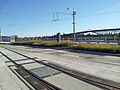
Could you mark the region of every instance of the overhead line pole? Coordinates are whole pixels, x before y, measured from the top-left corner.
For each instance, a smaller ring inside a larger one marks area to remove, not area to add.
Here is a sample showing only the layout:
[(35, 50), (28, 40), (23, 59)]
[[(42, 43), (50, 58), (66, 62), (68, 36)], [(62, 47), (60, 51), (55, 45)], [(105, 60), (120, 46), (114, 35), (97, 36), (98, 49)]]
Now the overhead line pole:
[[(75, 23), (76, 25), (75, 20), (76, 11), (72, 11), (72, 15), (71, 13), (73, 19), (73, 23), (72, 21), (73, 27), (73, 40), (74, 42), (76, 38), (75, 31)], [(65, 8), (70, 11), (71, 11), (69, 8)]]
[[(75, 28), (76, 30), (75, 23), (76, 25), (75, 19), (76, 11), (73, 11), (68, 8), (65, 8), (68, 10), (72, 12), (71, 16), (72, 14), (72, 18), (73, 30), (73, 41), (77, 40), (76, 39), (76, 38), (75, 31), (76, 33)], [(54, 20), (54, 12), (53, 15), (53, 21), (59, 21), (58, 14), (63, 14), (65, 13), (56, 12), (56, 20)]]
[(76, 11), (73, 11), (71, 15), (73, 15), (73, 24), (72, 22), (73, 26), (73, 40), (74, 42), (76, 38), (75, 31), (75, 23), (76, 25), (75, 20)]
[(0, 42), (2, 42), (2, 38), (1, 31), (1, 25), (0, 27)]

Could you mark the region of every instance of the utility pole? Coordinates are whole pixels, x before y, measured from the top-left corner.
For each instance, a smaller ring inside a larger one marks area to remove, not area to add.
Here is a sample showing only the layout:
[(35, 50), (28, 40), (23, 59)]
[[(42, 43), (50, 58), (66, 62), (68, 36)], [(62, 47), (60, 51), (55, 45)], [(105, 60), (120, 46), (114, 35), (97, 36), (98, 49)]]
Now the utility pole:
[(73, 15), (73, 24), (72, 22), (73, 26), (73, 40), (74, 42), (76, 38), (75, 33), (75, 19), (76, 11), (73, 11), (71, 15)]
[[(71, 9), (67, 8), (65, 9), (70, 10), (68, 11), (72, 12), (72, 14), (68, 14), (68, 15), (72, 15), (72, 19), (73, 31), (73, 41), (77, 40), (76, 39), (75, 30), (76, 29), (75, 26), (76, 23), (75, 20), (76, 11), (72, 11)], [(58, 14), (65, 14), (66, 16), (66, 13), (58, 12), (54, 13), (53, 14), (53, 20), (51, 21), (59, 21)]]
[[(75, 19), (76, 11), (72, 11), (72, 15), (71, 13), (73, 19), (73, 23), (72, 21), (73, 27), (73, 40), (74, 42), (76, 38), (75, 31), (75, 23), (76, 25)], [(67, 10), (71, 11), (68, 7)]]
[(1, 25), (0, 28), (0, 42), (2, 42), (1, 30)]

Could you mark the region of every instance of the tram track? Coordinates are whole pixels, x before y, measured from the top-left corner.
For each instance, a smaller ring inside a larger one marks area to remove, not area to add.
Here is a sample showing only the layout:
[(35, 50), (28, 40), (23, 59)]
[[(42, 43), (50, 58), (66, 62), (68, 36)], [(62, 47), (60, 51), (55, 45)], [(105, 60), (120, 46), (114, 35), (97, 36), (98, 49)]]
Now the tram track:
[[(0, 52), (0, 53), (13, 63), (17, 68), (16, 71), (20, 70), (19, 74), (23, 75), (22, 74), (24, 73), (26, 75), (22, 77), (27, 80), (29, 79), (29, 81), (28, 81), (35, 89), (36, 90), (63, 90), (57, 87), (42, 79), (33, 73), (29, 70), (28, 70), (20, 64), (17, 64), (16, 62), (6, 55), (4, 53)], [(30, 80), (31, 77), (32, 83)], [(29, 78), (24, 78), (27, 77)], [(21, 72), (22, 73), (20, 73), (20, 72)], [(37, 83), (34, 83), (35, 82)]]
[[(115, 63), (117, 62), (111, 61), (112, 62), (108, 61), (107, 62), (105, 61), (94, 60), (90, 59), (92, 60), (85, 59), (83, 60), (94, 62), (104, 64), (108, 65), (109, 63), (109, 65), (120, 66), (120, 64), (116, 64), (118, 63), (120, 62)], [(11, 49), (20, 50), (20, 51), (23, 50), (22, 51), (34, 53), (37, 52), (41, 53), (42, 52), (47, 52), (45, 51), (35, 51), (22, 49), (17, 48), (18, 49), (10, 47)], [(78, 56), (84, 58), (86, 57), (84, 56)], [(49, 52), (51, 50), (46, 51)], [(65, 55), (64, 57), (66, 57)]]
[[(47, 60), (39, 61), (37, 60), (21, 53), (15, 51), (8, 48), (2, 47), (3, 48), (10, 51), (22, 56), (32, 60), (40, 64), (42, 64), (55, 69), (60, 71), (68, 75), (83, 81), (85, 82), (93, 85), (103, 89), (106, 90), (120, 90), (120, 84), (109, 80), (104, 79), (90, 75), (89, 75), (85, 73), (76, 71), (77, 70), (70, 69), (64, 66), (59, 65), (51, 62), (45, 61)], [(16, 67), (19, 67), (35, 77), (39, 79), (38, 77), (29, 71), (27, 70), (22, 66), (18, 64), (12, 60), (6, 55), (4, 53), (0, 52), (2, 55), (3, 55), (16, 65), (18, 66)], [(49, 85), (48, 87), (48, 90), (55, 90), (60, 90), (59, 88), (55, 89), (51, 89), (51, 88), (49, 89)], [(54, 88), (56, 88), (55, 86)]]

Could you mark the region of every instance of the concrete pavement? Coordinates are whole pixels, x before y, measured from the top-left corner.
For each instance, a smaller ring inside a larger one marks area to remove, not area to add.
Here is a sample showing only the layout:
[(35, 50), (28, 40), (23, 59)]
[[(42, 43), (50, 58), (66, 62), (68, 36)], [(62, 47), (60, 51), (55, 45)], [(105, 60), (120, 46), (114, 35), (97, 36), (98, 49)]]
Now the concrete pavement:
[(99, 55), (99, 54), (97, 51), (96, 54), (93, 54), (91, 51), (91, 54), (87, 52), (85, 54), (85, 51), (80, 53), (76, 53), (62, 50), (58, 50), (47, 48), (35, 48), (23, 46), (12, 46), (8, 45), (8, 47), (13, 48), (15, 50), (25, 54), (34, 58), (35, 56), (37, 59), (38, 60), (46, 60), (51, 61), (58, 64), (63, 65), (70, 68), (83, 72), (87, 73), (88, 74), (103, 78), (114, 81), (120, 83), (120, 57), (118, 56), (114, 56), (113, 54), (113, 56), (108, 54), (107, 56), (107, 54)]
[[(43, 78), (43, 79), (56, 86), (64, 90), (89, 90), (87, 89), (92, 90), (103, 90), (95, 86), (91, 85), (79, 80), (74, 78), (62, 73), (63, 72), (53, 75), (51, 74), (56, 72), (57, 71), (51, 70), (53, 71), (51, 73), (48, 71), (51, 71), (50, 69), (47, 70), (46, 66), (42, 65), (38, 65), (38, 64), (33, 63), (29, 65), (22, 65), (26, 68), (35, 72), (39, 75), (39, 73), (41, 77), (41, 75), (43, 76), (49, 74), (48, 76)], [(6, 84), (8, 88), (10, 86), (8, 85), (12, 86), (11, 84), (8, 84), (7, 85), (7, 81), (8, 80), (11, 82), (13, 82), (15, 83), (12, 83), (13, 85), (14, 86), (8, 89), (10, 90), (26, 90), (28, 89), (23, 89), (26, 87), (22, 87), (20, 84), (21, 81), (17, 82), (16, 80), (19, 78), (15, 79), (10, 77), (10, 75), (7, 76), (9, 78), (7, 79), (6, 81), (5, 79), (6, 76), (5, 76), (1, 75), (4, 77), (2, 80), (4, 81), (4, 85), (2, 86), (6, 86)], [(21, 64), (25, 62), (24, 61), (26, 62), (25, 58), (22, 57), (16, 54), (2, 48), (0, 48), (1, 51), (10, 57), (14, 60)], [(4, 56), (3, 59), (0, 61), (3, 61), (4, 65), (7, 67), (4, 62), (5, 60)], [(5, 73), (7, 75), (8, 73), (7, 71), (6, 73), (2, 67), (3, 73)], [(5, 90), (9, 90), (7, 89), (5, 88), (3, 89)], [(28, 62), (31, 60), (27, 60)], [(20, 60), (24, 59), (23, 60), (23, 61)], [(11, 74), (13, 74), (12, 71)], [(10, 63), (9, 65), (11, 65)]]
[(8, 61), (5, 57), (0, 54), (0, 90), (29, 90), (29, 89), (16, 75), (9, 69), (5, 63), (5, 61)]

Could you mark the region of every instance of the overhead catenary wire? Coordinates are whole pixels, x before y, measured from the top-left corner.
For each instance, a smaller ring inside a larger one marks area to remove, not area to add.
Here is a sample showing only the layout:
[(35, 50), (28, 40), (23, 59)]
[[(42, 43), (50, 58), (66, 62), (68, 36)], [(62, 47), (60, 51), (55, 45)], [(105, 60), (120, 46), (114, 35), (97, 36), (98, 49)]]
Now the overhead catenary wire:
[[(6, 1), (0, 6), (0, 10), (2, 10), (5, 6), (7, 4), (8, 0), (4, 0)], [(2, 22), (1, 18), (0, 21)]]
[[(78, 16), (75, 18), (84, 18), (93, 16), (104, 15), (118, 13), (120, 13), (120, 10), (116, 11), (105, 12), (93, 14), (88, 15)], [(72, 18), (68, 18), (60, 19), (58, 15), (59, 14), (67, 15), (71, 15), (71, 14), (60, 12), (55, 12), (57, 13), (56, 16), (54, 11), (53, 16), (53, 20), (56, 21), (66, 21), (71, 19)], [(40, 21), (36, 22), (26, 23), (12, 24), (7, 24), (7, 26), (18, 26), (29, 25), (43, 23), (50, 23), (50, 21)], [(80, 12), (79, 11), (79, 13), (80, 13)]]
[(2, 10), (5, 6), (7, 4), (8, 0), (4, 0), (6, 1), (1, 5), (0, 10)]
[[(105, 12), (99, 13), (87, 15), (78, 16), (75, 18), (83, 18), (95, 16), (104, 15), (117, 13), (120, 13), (120, 10), (116, 11)], [(65, 19), (61, 19), (60, 21), (69, 20), (71, 19), (69, 18), (63, 18)], [(78, 13), (78, 12), (77, 11), (77, 13)], [(79, 11), (79, 13), (80, 13), (80, 12)]]
[(59, 15), (58, 14), (60, 13), (56, 12), (53, 12), (53, 18), (52, 22), (57, 21), (59, 21)]
[(120, 10), (116, 11), (112, 11), (99, 13), (87, 15), (85, 15), (77, 17), (77, 18), (86, 17), (93, 16), (104, 15), (117, 13), (120, 13)]
[(59, 22), (58, 12), (57, 14), (57, 19)]
[[(75, 18), (82, 18), (94, 16), (103, 15), (115, 13), (120, 13), (120, 10), (116, 11), (105, 12), (93, 14), (88, 15), (78, 16)], [(58, 14), (67, 15), (72, 15), (70, 13), (58, 12), (56, 12), (56, 16), (54, 12), (53, 14), (53, 21), (55, 18), (57, 22), (58, 21), (70, 20), (72, 18), (68, 18), (60, 19)], [(47, 21), (40, 21), (36, 22), (26, 23), (14, 24), (10, 24), (7, 26), (12, 26), (23, 25), (27, 25), (31, 24), (29, 25), (33, 24), (44, 23), (50, 23)], [(5, 6), (9, 0), (5, 0), (1, 6), (0, 5), (0, 10), (2, 10)], [(81, 12), (77, 12), (78, 14), (77, 15)]]

